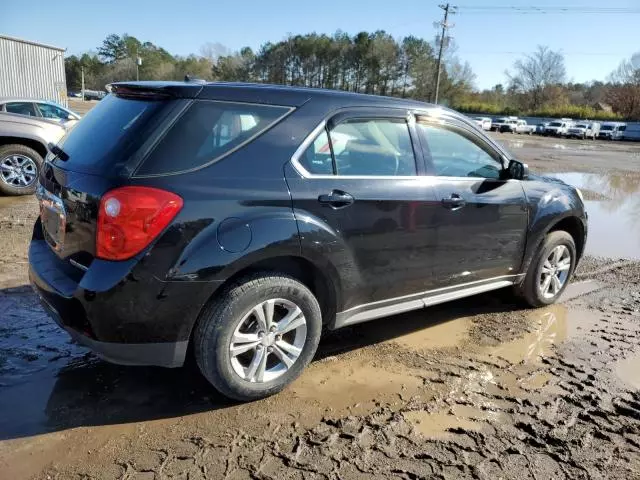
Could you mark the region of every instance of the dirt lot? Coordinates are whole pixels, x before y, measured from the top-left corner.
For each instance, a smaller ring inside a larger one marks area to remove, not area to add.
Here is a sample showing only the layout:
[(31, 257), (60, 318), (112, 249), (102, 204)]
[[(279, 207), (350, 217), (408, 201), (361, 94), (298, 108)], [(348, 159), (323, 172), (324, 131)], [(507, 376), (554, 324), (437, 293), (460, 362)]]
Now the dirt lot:
[(250, 404), (233, 404), (209, 388), (192, 364), (180, 370), (122, 367), (106, 364), (73, 343), (44, 314), (26, 283), (26, 248), (36, 211), (34, 198), (0, 199), (0, 438), (0, 478), (85, 479), (221, 478), (236, 479), (405, 479), (432, 478), (461, 479), (640, 478), (640, 144), (556, 140), (506, 135), (495, 135), (535, 171), (556, 175), (583, 188), (591, 221), (587, 254), (560, 305), (538, 310), (522, 309), (505, 290), (341, 330), (325, 336), (315, 362), (292, 387), (272, 398)]

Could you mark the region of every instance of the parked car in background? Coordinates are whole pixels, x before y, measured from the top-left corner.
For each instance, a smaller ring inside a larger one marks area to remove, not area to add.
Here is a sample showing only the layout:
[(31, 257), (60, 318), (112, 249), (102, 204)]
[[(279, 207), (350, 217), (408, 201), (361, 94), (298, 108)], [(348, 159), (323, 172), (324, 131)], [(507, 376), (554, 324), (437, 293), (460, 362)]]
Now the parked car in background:
[(103, 91), (85, 90), (84, 93), (84, 99), (87, 100), (102, 100), (107, 94), (108, 93)]
[(0, 112), (0, 194), (9, 195), (21, 195), (34, 193), (39, 173), (48, 150), (48, 145), (59, 141), (67, 131), (63, 126), (56, 122), (39, 117)]
[(610, 140), (621, 140), (625, 134), (626, 128), (626, 123), (622, 122), (604, 122), (601, 127), (598, 136), (599, 139)]
[(600, 131), (601, 126), (599, 122), (591, 122), (581, 121), (576, 123), (568, 129), (567, 137), (573, 137), (583, 139), (589, 138), (595, 140), (598, 135)]
[(54, 102), (34, 99), (11, 97), (2, 97), (0, 100), (0, 112), (10, 113), (34, 117), (44, 118), (65, 124), (65, 127), (71, 127), (81, 119), (80, 115)]
[(565, 120), (556, 120), (549, 123), (545, 128), (544, 135), (559, 136), (567, 136), (568, 130), (572, 125), (571, 121)]
[(295, 380), (314, 357), (322, 332), (509, 286), (532, 307), (552, 304), (562, 295), (584, 251), (588, 221), (579, 190), (559, 181), (528, 174), (528, 168), (476, 127), (471, 119), (448, 109), (415, 101), (326, 90), (239, 83), (134, 82), (118, 84), (59, 144), (46, 161), (37, 193), (41, 206), (29, 249), (29, 277), (47, 312), (78, 341), (115, 363), (177, 367), (192, 353), (203, 375), (224, 395), (245, 401), (273, 395)]
[(507, 120), (501, 127), (500, 131), (520, 134), (527, 134), (531, 135), (535, 130), (535, 126), (527, 124), (526, 120), (519, 119), (517, 120)]
[(491, 118), (487, 117), (475, 117), (474, 120), (478, 127), (486, 131), (490, 131), (492, 126), (492, 122)]
[(623, 139), (630, 141), (640, 141), (640, 122), (635, 124), (627, 124), (623, 134)]
[(499, 117), (492, 121), (492, 124), (490, 130), (493, 131), (497, 131), (497, 132), (501, 131), (501, 127), (509, 121), (518, 120), (518, 117), (512, 116), (508, 117)]
[(545, 123), (540, 123), (535, 126), (535, 133), (539, 135), (543, 135), (545, 132), (546, 128), (549, 124), (551, 122), (543, 122)]

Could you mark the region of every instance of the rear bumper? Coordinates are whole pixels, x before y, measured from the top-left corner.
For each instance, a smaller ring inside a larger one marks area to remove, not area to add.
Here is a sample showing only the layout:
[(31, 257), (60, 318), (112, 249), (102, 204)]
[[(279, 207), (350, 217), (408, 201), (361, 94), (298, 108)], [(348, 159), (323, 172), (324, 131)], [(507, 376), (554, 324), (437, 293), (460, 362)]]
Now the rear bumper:
[(79, 343), (88, 347), (105, 360), (120, 364), (177, 367), (183, 365), (191, 331), (202, 307), (212, 293), (212, 285), (207, 282), (164, 282), (147, 273), (143, 266), (134, 262), (130, 265), (122, 265), (126, 262), (108, 262), (95, 260), (86, 272), (73, 272), (74, 267), (57, 257), (45, 241), (33, 238), (29, 248), (29, 275), (31, 284), (49, 315)]
[(45, 310), (55, 322), (69, 334), (74, 341), (88, 348), (101, 358), (112, 363), (123, 365), (156, 366), (171, 368), (179, 367), (183, 365), (189, 341), (132, 344), (109, 342), (102, 342), (94, 339), (68, 325), (64, 318), (45, 298), (42, 291), (32, 279), (32, 285), (40, 300)]

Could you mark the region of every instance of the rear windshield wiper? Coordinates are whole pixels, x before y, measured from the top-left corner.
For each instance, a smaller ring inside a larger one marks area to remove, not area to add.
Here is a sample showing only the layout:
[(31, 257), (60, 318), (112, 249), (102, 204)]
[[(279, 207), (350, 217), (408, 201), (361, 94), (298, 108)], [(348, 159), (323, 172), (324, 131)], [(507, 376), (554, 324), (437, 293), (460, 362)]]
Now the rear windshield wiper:
[(58, 146), (52, 143), (49, 143), (48, 146), (49, 150), (54, 154), (56, 158), (58, 158), (62, 161), (66, 161), (69, 159), (69, 155), (63, 150)]

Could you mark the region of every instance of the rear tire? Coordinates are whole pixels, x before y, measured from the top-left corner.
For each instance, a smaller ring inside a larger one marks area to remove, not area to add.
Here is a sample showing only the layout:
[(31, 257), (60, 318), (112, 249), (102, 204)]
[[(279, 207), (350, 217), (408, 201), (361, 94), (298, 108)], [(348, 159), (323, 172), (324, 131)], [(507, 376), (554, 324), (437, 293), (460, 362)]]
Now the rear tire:
[(8, 144), (0, 147), (0, 193), (13, 196), (33, 194), (36, 189), (38, 178), (43, 162), (42, 156), (35, 150), (27, 146), (20, 144)]
[[(569, 283), (576, 266), (577, 252), (574, 240), (571, 235), (564, 231), (553, 231), (546, 236), (530, 264), (525, 278), (522, 283), (515, 288), (516, 295), (520, 297), (529, 305), (533, 307), (539, 307), (555, 303)], [(554, 259), (556, 252), (560, 253), (559, 257)], [(556, 277), (557, 281), (552, 278)]]
[[(307, 287), (295, 279), (281, 274), (265, 272), (246, 277), (232, 285), (221, 295), (209, 304), (202, 313), (194, 333), (194, 352), (197, 363), (202, 373), (213, 386), (227, 397), (242, 401), (252, 401), (272, 395), (282, 390), (297, 378), (314, 357), (320, 338), (322, 326), (321, 312), (317, 299)], [(289, 326), (296, 324), (295, 328), (285, 331), (287, 318), (291, 319)], [(265, 322), (265, 317), (274, 320)]]

